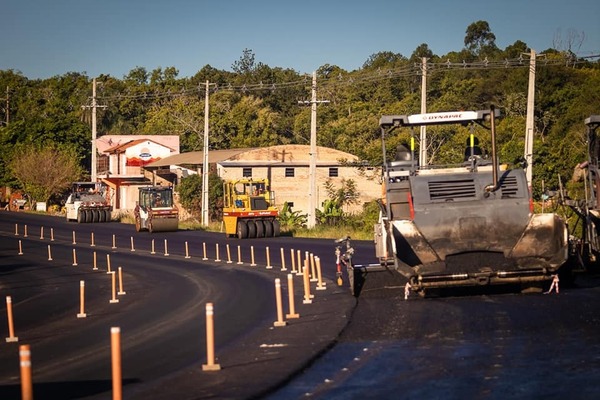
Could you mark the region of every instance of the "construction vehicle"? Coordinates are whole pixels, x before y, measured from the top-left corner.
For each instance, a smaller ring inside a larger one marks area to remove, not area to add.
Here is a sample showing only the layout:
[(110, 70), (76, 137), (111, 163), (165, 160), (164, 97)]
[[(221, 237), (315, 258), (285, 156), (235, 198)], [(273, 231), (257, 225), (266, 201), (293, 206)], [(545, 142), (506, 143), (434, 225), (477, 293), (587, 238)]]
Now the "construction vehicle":
[[(383, 174), (384, 194), (381, 202), (379, 222), (375, 226), (375, 248), (379, 262), (367, 265), (352, 265), (348, 270), (351, 289), (355, 296), (369, 287), (369, 279), (379, 275), (378, 282), (388, 286), (404, 287), (401, 281), (409, 284), (412, 290), (422, 295), (452, 287), (474, 287), (515, 284), (524, 292), (532, 291), (540, 292), (544, 284), (551, 280), (568, 258), (568, 233), (565, 221), (554, 213), (534, 214), (531, 191), (522, 164), (510, 169), (498, 163), (496, 153), (495, 121), (500, 113), (491, 106), (491, 110), (447, 112), (412, 115), (387, 115), (380, 118), (384, 166)], [(386, 162), (385, 138), (394, 129), (451, 123), (472, 126), (462, 164), (439, 166), (421, 165), (415, 158), (414, 136), (411, 137), (410, 151), (406, 146), (399, 146), (394, 161)], [(473, 131), (476, 124), (490, 130), (492, 151), (491, 158), (481, 151)]]
[(278, 209), (274, 206), (275, 198), (274, 192), (270, 190), (268, 179), (238, 179), (224, 182), (224, 194), (223, 219), (226, 235), (230, 237), (235, 236), (241, 239), (280, 236), (280, 224), (278, 220)]
[(110, 222), (111, 216), (112, 208), (107, 199), (107, 187), (104, 183), (98, 182), (74, 182), (71, 186), (71, 191), (65, 203), (67, 221), (76, 221), (79, 223), (87, 223)]
[(158, 186), (139, 187), (139, 199), (134, 210), (135, 222), (135, 227), (137, 232), (143, 231), (154, 232), (161, 232), (178, 231), (179, 211), (173, 200), (173, 191), (172, 187)]

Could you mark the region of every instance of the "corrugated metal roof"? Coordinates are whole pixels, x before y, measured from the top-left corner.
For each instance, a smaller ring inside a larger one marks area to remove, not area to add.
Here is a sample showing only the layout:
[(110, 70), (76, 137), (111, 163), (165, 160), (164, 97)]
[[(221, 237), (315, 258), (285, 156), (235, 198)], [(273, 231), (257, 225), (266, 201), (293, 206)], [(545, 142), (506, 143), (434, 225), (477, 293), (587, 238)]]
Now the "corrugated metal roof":
[[(182, 153), (170, 156), (146, 165), (144, 168), (155, 168), (173, 165), (203, 165), (203, 151), (194, 151), (192, 152)], [(254, 148), (245, 148), (241, 149), (215, 150), (209, 150), (208, 157), (209, 164), (219, 163), (220, 162), (228, 159), (236, 155), (250, 150), (254, 150)]]

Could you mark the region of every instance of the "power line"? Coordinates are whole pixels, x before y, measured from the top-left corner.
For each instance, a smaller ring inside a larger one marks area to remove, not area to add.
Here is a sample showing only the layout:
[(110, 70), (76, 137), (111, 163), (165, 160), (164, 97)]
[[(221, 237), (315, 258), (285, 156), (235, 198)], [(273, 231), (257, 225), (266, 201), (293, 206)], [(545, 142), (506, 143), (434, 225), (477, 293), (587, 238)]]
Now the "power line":
[[(375, 71), (361, 71), (334, 75), (326, 74), (322, 78), (322, 86), (350, 86), (362, 83), (373, 82), (395, 78), (405, 78), (421, 76), (423, 66), (420, 62), (391, 69), (379, 69)], [(521, 56), (517, 58), (498, 60), (484, 60), (469, 62), (464, 61), (454, 62), (449, 60), (436, 62), (428, 62), (426, 66), (428, 74), (433, 74), (450, 71), (500, 70), (504, 69), (529, 68), (529, 61)], [(271, 82), (247, 83), (235, 85), (229, 83), (223, 84), (211, 83), (209, 90), (216, 93), (220, 91), (244, 93), (279, 90), (297, 88), (307, 88), (310, 84), (310, 75), (305, 75), (303, 79), (286, 82)], [(135, 94), (125, 93), (108, 96), (101, 96), (97, 98), (106, 101), (137, 100), (151, 100), (204, 95), (206, 88), (201, 86), (196, 86), (179, 89), (168, 89), (164, 91), (158, 91), (154, 90)], [(599, 55), (592, 55), (578, 58), (562, 55), (557, 57), (547, 57), (542, 61), (538, 63), (538, 67), (551, 66), (574, 66), (585, 63), (581, 58), (595, 58)]]

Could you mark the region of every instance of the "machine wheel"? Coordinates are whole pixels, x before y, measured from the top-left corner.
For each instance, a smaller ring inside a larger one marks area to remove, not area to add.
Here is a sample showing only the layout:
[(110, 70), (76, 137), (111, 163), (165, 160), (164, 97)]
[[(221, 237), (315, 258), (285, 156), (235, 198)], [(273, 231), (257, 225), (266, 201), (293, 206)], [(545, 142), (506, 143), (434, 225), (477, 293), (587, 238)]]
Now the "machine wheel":
[(256, 227), (256, 236), (257, 238), (261, 238), (264, 237), (265, 229), (264, 230), (264, 225), (262, 220), (256, 220), (255, 222), (254, 220)]
[(89, 223), (92, 222), (92, 217), (91, 210), (84, 210), (84, 221), (85, 223)]
[(250, 238), (255, 238), (256, 236), (257, 230), (256, 225), (253, 220), (249, 220), (248, 222), (247, 220), (248, 233), (247, 237)]
[(104, 221), (107, 222), (111, 222), (112, 217), (111, 212), (110, 210), (104, 210)]
[(94, 223), (98, 223), (100, 215), (99, 214), (99, 210), (93, 209), (92, 211), (91, 209), (91, 214), (92, 218), (91, 222)]
[(265, 220), (264, 222), (263, 220), (264, 226), (264, 233), (265, 237), (272, 237), (273, 235), (273, 226), (271, 221), (269, 220)]
[(85, 215), (83, 210), (79, 209), (77, 213), (77, 222), (80, 223), (84, 223), (85, 221)]
[(135, 221), (135, 226), (136, 232), (140, 232), (142, 231), (141, 222), (141, 218), (138, 216), (136, 216)]
[(244, 239), (248, 237), (248, 226), (244, 220), (238, 220), (237, 225), (237, 230), (236, 234), (239, 239)]
[(106, 221), (105, 216), (106, 218), (104, 210), (98, 210), (99, 219), (99, 223), (100, 222), (102, 223)]
[(280, 224), (279, 220), (275, 219), (272, 221), (273, 229), (273, 236), (276, 237), (280, 236)]

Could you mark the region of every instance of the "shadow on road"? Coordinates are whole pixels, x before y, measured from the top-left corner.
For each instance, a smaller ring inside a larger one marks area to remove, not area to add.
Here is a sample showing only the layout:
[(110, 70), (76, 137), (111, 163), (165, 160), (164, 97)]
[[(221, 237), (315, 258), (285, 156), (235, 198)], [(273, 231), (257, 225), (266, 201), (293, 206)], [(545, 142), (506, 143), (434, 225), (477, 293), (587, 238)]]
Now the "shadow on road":
[[(112, 391), (112, 382), (109, 380), (89, 380), (87, 381), (74, 381), (56, 382), (34, 383), (33, 388), (33, 395), (36, 400), (48, 400), (61, 399), (66, 400), (82, 398)], [(21, 387), (19, 383), (15, 385), (10, 385), (0, 386), (0, 399), (18, 399), (21, 395)], [(123, 379), (123, 385), (138, 383), (139, 379)]]

